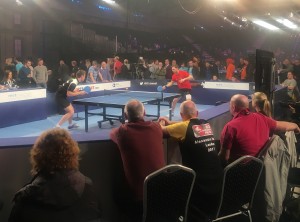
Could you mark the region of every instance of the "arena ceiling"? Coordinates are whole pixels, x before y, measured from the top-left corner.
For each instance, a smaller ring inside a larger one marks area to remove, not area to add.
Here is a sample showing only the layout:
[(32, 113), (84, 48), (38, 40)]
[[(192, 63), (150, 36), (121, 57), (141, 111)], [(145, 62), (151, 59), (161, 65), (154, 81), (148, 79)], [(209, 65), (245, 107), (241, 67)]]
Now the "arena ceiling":
[[(59, 4), (59, 7), (63, 7), (67, 4), (76, 4), (80, 8), (85, 8), (87, 5), (91, 7), (97, 8), (104, 5), (104, 10), (108, 8), (116, 13), (120, 12), (126, 15), (126, 13), (130, 16), (134, 15), (138, 19), (146, 23), (150, 21), (155, 23), (163, 29), (197, 29), (202, 30), (225, 29), (245, 29), (258, 27), (256, 21), (266, 22), (281, 30), (297, 33), (300, 31), (300, 0), (0, 0), (4, 4), (10, 3), (21, 4), (33, 3), (39, 5), (44, 5)], [(295, 24), (293, 28), (288, 27), (289, 23)]]
[(299, 31), (300, 23), (300, 0), (124, 0), (129, 2), (135, 10), (139, 10), (145, 14), (154, 18), (159, 18), (163, 25), (169, 25), (180, 28), (188, 26), (193, 27), (206, 29), (219, 28), (246, 28), (253, 25), (253, 21), (261, 20), (272, 24), (281, 29), (289, 29), (285, 25), (277, 21), (279, 19), (288, 19), (298, 27), (291, 31)]

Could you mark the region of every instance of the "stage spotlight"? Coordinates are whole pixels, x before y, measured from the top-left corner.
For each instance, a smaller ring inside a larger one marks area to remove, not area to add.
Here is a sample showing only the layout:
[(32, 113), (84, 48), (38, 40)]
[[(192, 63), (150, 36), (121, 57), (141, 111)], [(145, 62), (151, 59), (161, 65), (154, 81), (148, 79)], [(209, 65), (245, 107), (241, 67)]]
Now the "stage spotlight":
[(114, 4), (117, 3), (113, 0), (101, 0), (104, 2), (108, 4)]
[(268, 29), (271, 30), (276, 31), (274, 30), (279, 30), (279, 28), (275, 26), (261, 20), (256, 20), (252, 22), (258, 25)]
[(287, 19), (276, 19), (276, 21), (291, 29), (296, 29), (297, 27), (298, 26), (289, 20)]

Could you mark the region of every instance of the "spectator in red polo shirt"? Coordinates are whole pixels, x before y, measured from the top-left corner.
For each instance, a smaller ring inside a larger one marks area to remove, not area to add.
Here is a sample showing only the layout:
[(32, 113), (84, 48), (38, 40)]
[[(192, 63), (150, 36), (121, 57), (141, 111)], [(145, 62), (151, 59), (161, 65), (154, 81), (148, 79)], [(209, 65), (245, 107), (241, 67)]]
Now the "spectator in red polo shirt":
[(226, 124), (222, 131), (220, 141), (221, 145), (221, 149), (219, 153), (220, 158), (225, 162), (231, 162), (243, 156), (247, 155), (256, 156), (263, 147), (269, 138), (270, 132), (274, 132), (275, 130), (282, 131), (293, 131), (300, 132), (298, 125), (294, 123), (280, 121), (276, 121), (258, 112), (256, 113), (251, 113), (249, 110), (249, 100), (245, 95), (237, 94), (232, 97), (230, 103), (230, 111), (233, 116), (232, 120)]
[(118, 79), (118, 76), (121, 72), (121, 70), (123, 63), (119, 61), (119, 57), (117, 55), (114, 59), (114, 80), (115, 78)]
[(123, 124), (118, 128), (112, 130), (110, 134), (111, 139), (117, 144), (120, 151), (121, 156), (126, 179), (130, 190), (130, 193), (126, 200), (121, 200), (127, 202), (122, 204), (122, 209), (126, 211), (124, 212), (130, 219), (130, 221), (141, 221), (142, 213), (143, 187), (144, 179), (151, 173), (165, 166), (163, 143), (163, 133), (159, 122), (147, 121), (143, 119), (145, 112), (143, 104), (137, 100), (130, 100), (125, 107), (125, 116), (128, 121), (128, 123)]
[[(180, 94), (186, 98), (184, 99), (191, 100), (191, 94), (190, 96), (191, 90), (191, 85), (190, 80), (193, 80), (193, 76), (191, 75), (187, 72), (183, 70), (179, 70), (177, 65), (173, 66), (172, 67), (172, 71), (173, 73), (171, 81), (164, 86), (163, 87), (162, 89), (164, 90), (168, 87), (172, 86), (176, 82), (179, 89)], [(179, 98), (174, 98), (172, 104), (172, 115), (173, 115), (177, 103), (180, 99), (182, 97), (177, 97)]]

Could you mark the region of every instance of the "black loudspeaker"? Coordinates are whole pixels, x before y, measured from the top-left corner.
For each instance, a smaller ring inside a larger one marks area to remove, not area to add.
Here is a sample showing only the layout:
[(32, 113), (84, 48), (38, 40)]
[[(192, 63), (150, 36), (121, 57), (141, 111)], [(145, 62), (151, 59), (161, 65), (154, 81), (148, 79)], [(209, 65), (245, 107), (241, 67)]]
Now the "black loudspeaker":
[(255, 83), (255, 91), (258, 92), (263, 92), (267, 95), (269, 99), (272, 98), (272, 94), (275, 88), (275, 71), (274, 73), (275, 60), (273, 52), (258, 49), (256, 50), (255, 71), (254, 77)]

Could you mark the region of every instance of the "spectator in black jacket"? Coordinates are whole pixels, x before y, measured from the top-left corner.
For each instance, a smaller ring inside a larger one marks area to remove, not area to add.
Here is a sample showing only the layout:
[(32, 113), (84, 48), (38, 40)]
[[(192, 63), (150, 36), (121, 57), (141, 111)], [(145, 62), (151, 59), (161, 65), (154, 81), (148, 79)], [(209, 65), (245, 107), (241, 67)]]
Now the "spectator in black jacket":
[(13, 200), (14, 204), (9, 218), (9, 222), (54, 222), (61, 222), (70, 221), (75, 222), (98, 221), (99, 217), (99, 213), (97, 205), (96, 196), (93, 192), (92, 181), (81, 173), (78, 169), (79, 165), (78, 160), (80, 151), (77, 143), (72, 138), (70, 134), (65, 130), (60, 128), (55, 128), (42, 133), (37, 140), (30, 152), (30, 156), (32, 168), (33, 179), (16, 193)]

